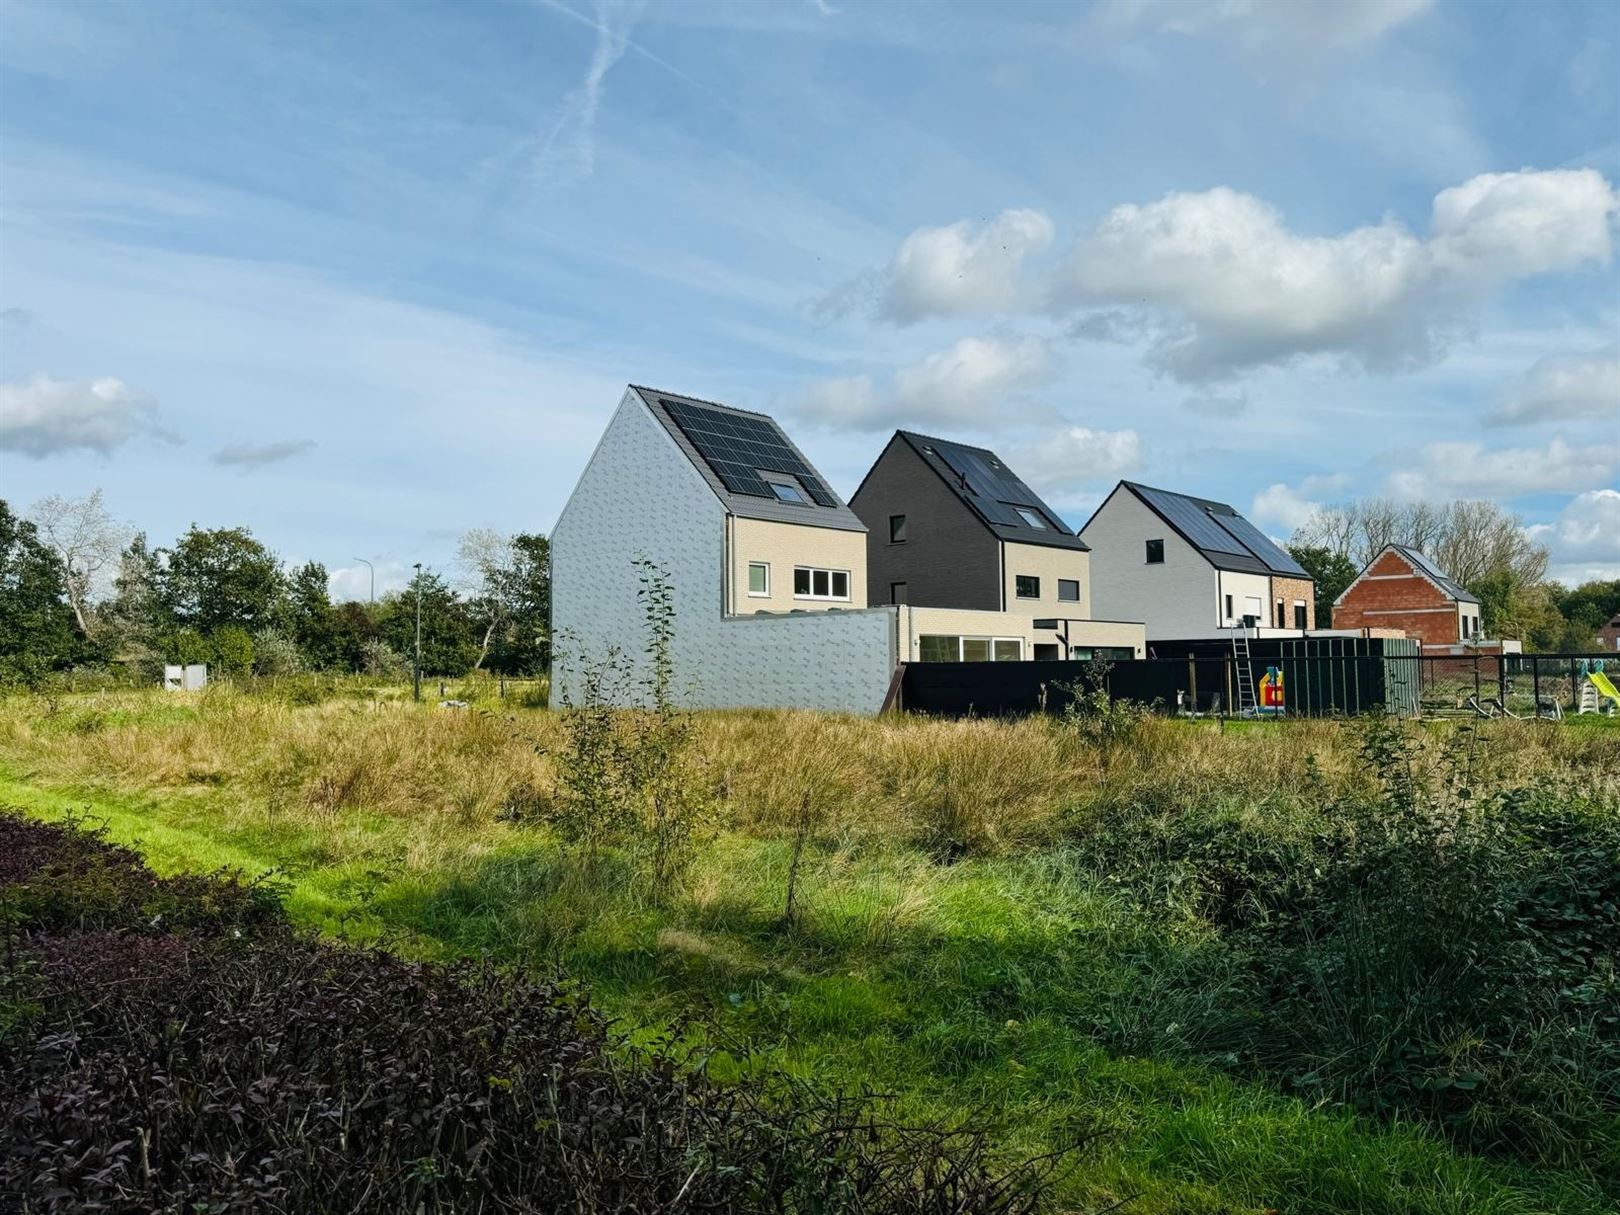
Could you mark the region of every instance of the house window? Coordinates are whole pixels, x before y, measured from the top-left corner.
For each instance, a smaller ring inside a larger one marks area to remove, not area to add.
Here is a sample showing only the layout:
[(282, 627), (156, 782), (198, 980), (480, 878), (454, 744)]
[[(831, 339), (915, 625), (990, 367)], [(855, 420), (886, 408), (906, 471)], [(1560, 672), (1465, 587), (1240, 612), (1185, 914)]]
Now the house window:
[(919, 639), (919, 655), (922, 662), (960, 662), (1021, 661), (1023, 656), (1023, 641), (1019, 638), (973, 637), (952, 635), (921, 635)]
[(1275, 619), (1277, 628), (1282, 628), (1286, 627), (1285, 620), (1284, 602), (1280, 600), (1275, 603)]
[(783, 502), (799, 504), (808, 504), (802, 489), (796, 482), (784, 479), (766, 478), (766, 482), (777, 499)]
[(1031, 509), (1023, 507), (1013, 507), (1021, 519), (1030, 527), (1039, 530), (1048, 530), (1047, 524), (1039, 514)]
[(1229, 622), (1234, 619), (1234, 603), (1232, 595), (1228, 594), (1224, 596), (1224, 619)]
[(1079, 581), (1074, 579), (1061, 579), (1057, 580), (1057, 597), (1060, 601), (1069, 602), (1079, 602), (1080, 596)]
[(1038, 576), (1020, 575), (1015, 575), (1015, 589), (1017, 598), (1029, 598), (1038, 599), (1040, 595), (1040, 580)]
[(1295, 601), (1293, 606), (1294, 618), (1294, 628), (1304, 630), (1308, 628), (1307, 617), (1307, 604), (1303, 601)]
[(890, 543), (903, 543), (906, 539), (906, 518), (904, 514), (889, 516), (889, 523)]
[(1150, 564), (1159, 564), (1164, 562), (1164, 541), (1160, 539), (1146, 540), (1145, 551), (1145, 563)]
[(849, 571), (833, 570), (810, 567), (794, 567), (794, 598), (833, 600), (849, 600)]
[(906, 582), (900, 581), (890, 583), (891, 604), (904, 604), (908, 602), (908, 587)]
[(753, 597), (768, 597), (770, 593), (769, 586), (769, 564), (762, 562), (751, 562), (748, 567), (748, 594)]

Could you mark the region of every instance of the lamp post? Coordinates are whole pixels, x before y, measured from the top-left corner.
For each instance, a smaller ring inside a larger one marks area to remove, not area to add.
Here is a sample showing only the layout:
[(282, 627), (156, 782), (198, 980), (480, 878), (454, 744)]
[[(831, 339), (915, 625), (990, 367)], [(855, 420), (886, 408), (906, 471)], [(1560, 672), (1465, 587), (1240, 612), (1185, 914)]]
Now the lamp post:
[(355, 557), (356, 561), (366, 564), (370, 575), (369, 602), (375, 603), (375, 574), (373, 562), (363, 558)]
[(413, 700), (420, 702), (421, 678), (421, 563), (415, 563), (413, 567), (415, 571), (415, 634), (413, 664)]

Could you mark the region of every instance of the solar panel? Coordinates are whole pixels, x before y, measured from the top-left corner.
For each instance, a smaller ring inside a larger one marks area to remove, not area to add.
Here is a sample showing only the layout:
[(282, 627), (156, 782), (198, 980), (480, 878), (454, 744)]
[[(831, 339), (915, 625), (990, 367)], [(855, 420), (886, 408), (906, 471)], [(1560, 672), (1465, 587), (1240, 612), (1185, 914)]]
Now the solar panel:
[(1215, 520), (1204, 506), (1182, 495), (1140, 487), (1138, 493), (1169, 520), (1191, 543), (1202, 549), (1239, 556), (1253, 556), (1245, 544)]
[(730, 492), (776, 500), (777, 495), (759, 474), (763, 472), (788, 474), (797, 479), (817, 505), (835, 507), (838, 503), (811, 467), (794, 450), (773, 422), (766, 418), (736, 413), (709, 406), (659, 397), (660, 404)]
[(1287, 553), (1240, 515), (1215, 515), (1216, 520), (1246, 546), (1267, 566), (1274, 572), (1290, 574), (1303, 578), (1310, 578), (1309, 574)]
[(1019, 509), (1027, 510), (1046, 520), (1049, 529), (1066, 533), (1067, 529), (1042, 506), (1034, 493), (993, 455), (982, 450), (942, 441), (929, 441), (934, 455), (970, 493), (973, 504), (987, 520), (995, 524), (1027, 530), (1045, 530), (1032, 528), (1018, 513)]

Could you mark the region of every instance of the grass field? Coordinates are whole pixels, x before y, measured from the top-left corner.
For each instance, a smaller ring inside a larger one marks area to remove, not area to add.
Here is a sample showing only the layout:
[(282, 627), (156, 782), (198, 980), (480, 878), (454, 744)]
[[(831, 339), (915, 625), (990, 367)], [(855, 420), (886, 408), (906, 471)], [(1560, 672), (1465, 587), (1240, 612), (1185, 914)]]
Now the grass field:
[[(254, 695), (220, 687), (196, 696), (114, 692), (7, 699), (0, 708), (0, 801), (45, 818), (88, 812), (164, 872), (228, 867), (285, 874), (291, 914), (318, 929), (432, 958), (478, 953), (561, 968), (590, 986), (593, 1001), (634, 1027), (680, 1026), (718, 1077), (747, 1068), (779, 1068), (823, 1086), (885, 1093), (900, 1116), (958, 1115), (989, 1123), (1009, 1159), (1091, 1138), (1063, 1192), (1075, 1211), (1122, 1201), (1135, 1212), (1599, 1212), (1620, 1202), (1620, 1082), (1613, 1070), (1620, 1027), (1613, 950), (1579, 943), (1556, 985), (1580, 994), (1513, 1022), (1525, 1040), (1500, 1049), (1439, 994), (1444, 974), (1408, 976), (1392, 1021), (1377, 969), (1341, 942), (1331, 957), (1295, 921), (1386, 931), (1331, 881), (1334, 859), (1360, 855), (1339, 829), (1347, 807), (1388, 804), (1416, 788), (1439, 852), (1473, 839), (1470, 864), (1509, 854), (1484, 805), (1500, 795), (1518, 833), (1548, 831), (1517, 847), (1542, 859), (1502, 880), (1520, 906), (1555, 906), (1584, 943), (1590, 883), (1554, 881), (1566, 854), (1596, 873), (1619, 865), (1620, 736), (1609, 723), (1443, 725), (1418, 731), (1369, 765), (1366, 731), (1333, 723), (1136, 723), (1126, 738), (1100, 742), (1051, 722), (866, 720), (788, 713), (715, 713), (697, 717), (695, 749), (714, 826), (675, 893), (656, 898), (632, 858), (613, 851), (585, 865), (544, 826), (563, 740), (555, 714), (502, 702), (497, 712), (441, 710), (342, 686), (318, 694)], [(1447, 981), (1490, 1004), (1502, 974), (1483, 950)], [(793, 923), (782, 916), (800, 820), (806, 836)], [(1522, 942), (1552, 938), (1540, 919), (1492, 954), (1519, 959)]]

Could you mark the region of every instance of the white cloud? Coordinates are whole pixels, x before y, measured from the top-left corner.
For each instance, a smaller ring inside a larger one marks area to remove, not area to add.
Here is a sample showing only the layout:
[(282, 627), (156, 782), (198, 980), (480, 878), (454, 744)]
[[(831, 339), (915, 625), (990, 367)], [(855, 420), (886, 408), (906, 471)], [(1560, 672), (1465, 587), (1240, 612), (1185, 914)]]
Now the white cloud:
[(982, 429), (994, 418), (991, 409), (1053, 379), (1057, 362), (1045, 342), (1033, 337), (1014, 339), (968, 337), (895, 373), (887, 390), (880, 392), (869, 376), (824, 381), (812, 387), (796, 410), (803, 417), (829, 426), (867, 430), (883, 430), (902, 425), (968, 426)]
[(1321, 496), (1342, 491), (1349, 485), (1349, 479), (1344, 473), (1305, 477), (1296, 488), (1280, 482), (1272, 484), (1255, 495), (1251, 504), (1250, 517), (1259, 523), (1271, 523), (1279, 525), (1285, 534), (1290, 534), (1307, 522), (1314, 513), (1322, 507)]
[[(335, 603), (353, 601), (366, 602), (373, 592), (373, 571), (361, 562), (351, 566), (336, 567), (328, 569), (328, 596)], [(390, 592), (401, 590), (409, 584), (413, 572), (409, 564), (399, 561), (382, 560), (375, 562), (375, 594), (380, 597)]]
[(314, 440), (300, 439), (259, 443), (241, 442), (229, 444), (214, 452), (210, 458), (215, 465), (255, 468), (285, 460), (312, 451), (316, 445)]
[(1523, 377), (1508, 390), (1500, 404), (1487, 416), (1488, 425), (1507, 426), (1590, 418), (1608, 418), (1620, 422), (1620, 345), (1585, 354), (1545, 356), (1532, 365)]
[(1604, 488), (1581, 493), (1571, 500), (1553, 522), (1528, 527), (1528, 535), (1549, 549), (1552, 576), (1573, 585), (1592, 579), (1620, 579), (1620, 490)]
[(969, 315), (1023, 310), (1031, 301), (1020, 272), (1026, 258), (1049, 247), (1055, 232), (1051, 220), (1038, 210), (1009, 209), (979, 228), (965, 220), (948, 226), (918, 229), (905, 238), (890, 264), (874, 279), (871, 275), (840, 287), (816, 303), (814, 311), (823, 317), (840, 316), (871, 302), (881, 316), (904, 325), (932, 316)]
[(1068, 498), (1077, 484), (1101, 479), (1112, 480), (1142, 466), (1142, 445), (1138, 433), (1133, 428), (1114, 431), (1095, 430), (1079, 426), (1069, 426), (1037, 442), (1014, 449), (1010, 458), (1015, 471), (1035, 488)]
[(1072, 312), (1071, 336), (1147, 344), (1148, 363), (1182, 381), (1204, 382), (1317, 354), (1379, 370), (1409, 369), (1432, 363), (1453, 335), (1468, 328), (1491, 293), (1519, 279), (1610, 264), (1620, 195), (1596, 169), (1484, 173), (1435, 196), (1427, 235), (1416, 234), (1392, 217), (1335, 235), (1311, 235), (1292, 230), (1278, 210), (1260, 198), (1224, 186), (1197, 193), (1172, 193), (1152, 203), (1117, 205), (1076, 242), (1061, 268), (1032, 283), (1024, 262), (1052, 242), (1052, 223), (1038, 211), (1009, 211), (980, 230), (965, 222), (913, 232), (883, 271), (841, 288), (816, 305), (824, 315), (849, 312), (864, 298), (876, 297), (879, 313), (902, 325), (926, 317), (975, 313)]
[(1348, 49), (1368, 44), (1429, 9), (1433, 0), (1175, 0), (1106, 0), (1097, 7), (1097, 21), (1106, 28), (1141, 28), (1194, 37), (1219, 37), (1252, 52), (1310, 49)]
[(1136, 307), (1150, 313), (1159, 328), (1149, 348), (1149, 361), (1182, 380), (1201, 380), (1315, 353), (1349, 358), (1371, 368), (1388, 369), (1429, 363), (1460, 320), (1470, 315), (1487, 292), (1507, 281), (1611, 261), (1612, 219), (1620, 198), (1597, 171), (1586, 169), (1482, 175), (1436, 196), (1429, 237), (1417, 237), (1393, 219), (1325, 238), (1289, 230), (1279, 212), (1260, 199), (1222, 186), (1202, 193), (1173, 193), (1153, 204), (1117, 206), (1076, 246), (1065, 275), (1076, 304)]
[(1620, 463), (1620, 444), (1571, 445), (1556, 438), (1544, 448), (1533, 447), (1490, 450), (1473, 441), (1432, 442), (1421, 449), (1415, 466), (1396, 471), (1388, 479), (1387, 492), (1403, 499), (1444, 500), (1448, 498), (1479, 497), (1501, 500), (1538, 492), (1576, 492), (1580, 486), (1608, 479)]
[(173, 442), (176, 438), (161, 426), (155, 401), (113, 377), (82, 381), (61, 381), (39, 374), (29, 381), (0, 384), (0, 450), (14, 451), (38, 459), (79, 449), (110, 455), (114, 449), (139, 436), (149, 436)]

